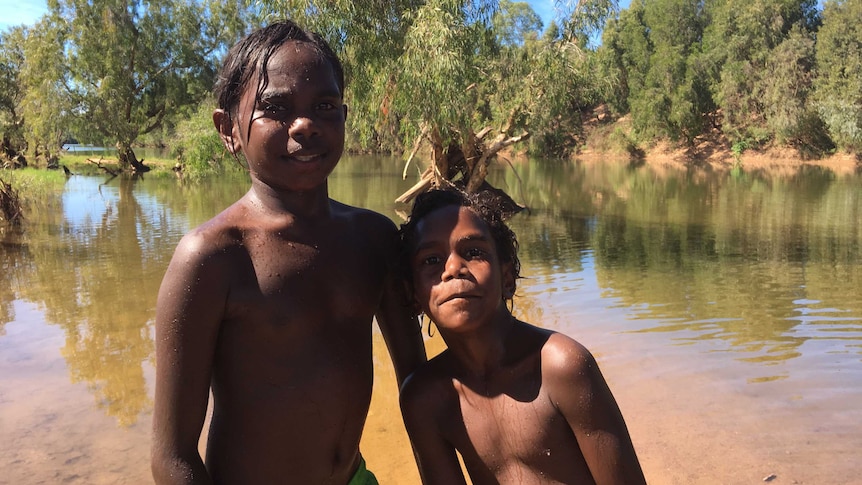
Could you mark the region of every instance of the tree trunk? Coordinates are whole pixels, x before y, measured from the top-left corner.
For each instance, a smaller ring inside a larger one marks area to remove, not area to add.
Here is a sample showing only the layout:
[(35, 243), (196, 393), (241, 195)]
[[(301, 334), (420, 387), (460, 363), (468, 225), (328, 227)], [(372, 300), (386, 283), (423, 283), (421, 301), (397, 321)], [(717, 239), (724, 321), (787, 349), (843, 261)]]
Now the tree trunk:
[(22, 168), (27, 166), (27, 161), (24, 153), (15, 147), (13, 147), (12, 141), (4, 134), (2, 141), (2, 147), (0, 147), (0, 155), (5, 160), (0, 166), (7, 168)]
[(133, 172), (138, 174), (147, 172), (151, 170), (151, 167), (143, 165), (143, 160), (138, 161), (131, 147), (125, 144), (117, 143), (119, 167), (122, 170), (128, 170), (130, 167)]
[[(418, 182), (395, 200), (400, 203), (408, 203), (418, 195), (428, 190), (453, 185), (469, 193), (491, 190), (504, 199), (506, 216), (522, 211), (525, 207), (517, 203), (503, 191), (495, 188), (486, 182), (488, 167), (502, 149), (529, 137), (527, 131), (517, 136), (510, 136), (505, 132), (500, 133), (488, 144), (484, 139), (493, 129), (486, 128), (477, 133), (469, 132), (462, 146), (452, 141), (447, 148), (443, 146), (442, 138), (436, 130), (432, 130), (427, 134), (423, 131), (422, 137), (431, 144), (431, 163), (423, 172)], [(420, 138), (408, 162), (412, 159), (417, 150)]]

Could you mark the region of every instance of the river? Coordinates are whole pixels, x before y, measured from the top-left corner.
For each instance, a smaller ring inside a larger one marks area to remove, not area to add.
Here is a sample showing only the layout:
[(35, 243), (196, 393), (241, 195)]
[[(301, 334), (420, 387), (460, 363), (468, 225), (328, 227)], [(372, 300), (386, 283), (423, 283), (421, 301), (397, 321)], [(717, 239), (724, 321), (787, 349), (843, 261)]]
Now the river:
[[(862, 467), (862, 210), (862, 175), (811, 168), (775, 175), (754, 172), (714, 173), (619, 165), (535, 160), (493, 170), (490, 180), (530, 208), (510, 221), (521, 243), (522, 274), (513, 311), (524, 320), (568, 334), (588, 347), (596, 356), (625, 417), (648, 481), (658, 484), (758, 483), (774, 474), (774, 483), (858, 483)], [(5, 232), (0, 242), (0, 484), (61, 483), (100, 484), (149, 483), (149, 448), (153, 386), (153, 322), (157, 290), (175, 245), (183, 234), (214, 215), (246, 192), (244, 176), (226, 176), (196, 185), (150, 175), (142, 179), (72, 176), (61, 194), (30, 211), (24, 234)], [(393, 372), (379, 332), (375, 330), (375, 390), (361, 450), (382, 484), (418, 484), (418, 477), (399, 414)], [(340, 201), (374, 209), (401, 223), (401, 208), (392, 201), (417, 179), (414, 167), (402, 181), (402, 160), (383, 157), (345, 157), (330, 180), (330, 194)], [(444, 347), (433, 331), (425, 340), (430, 355)]]

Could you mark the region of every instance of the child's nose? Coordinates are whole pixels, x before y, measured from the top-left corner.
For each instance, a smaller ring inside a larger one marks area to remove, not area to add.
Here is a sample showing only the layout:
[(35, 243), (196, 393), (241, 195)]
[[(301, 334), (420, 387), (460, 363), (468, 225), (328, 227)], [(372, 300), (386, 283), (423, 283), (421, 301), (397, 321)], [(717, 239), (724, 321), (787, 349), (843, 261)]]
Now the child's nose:
[(308, 117), (300, 116), (294, 120), (289, 129), (289, 135), (293, 138), (310, 138), (319, 134), (317, 127), (313, 120)]
[(466, 266), (463, 259), (458, 254), (451, 254), (447, 259), (444, 268), (443, 280), (446, 281), (461, 277), (466, 274)]

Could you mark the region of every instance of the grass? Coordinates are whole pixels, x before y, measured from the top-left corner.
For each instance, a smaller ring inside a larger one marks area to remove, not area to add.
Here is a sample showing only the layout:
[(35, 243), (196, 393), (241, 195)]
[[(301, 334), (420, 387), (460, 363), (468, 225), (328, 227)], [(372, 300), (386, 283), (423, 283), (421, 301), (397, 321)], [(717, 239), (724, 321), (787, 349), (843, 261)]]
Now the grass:
[[(3, 193), (0, 197), (4, 216), (0, 218), (5, 222), (16, 224), (21, 222), (21, 218), (26, 219), (26, 213), (37, 207), (41, 209), (49, 207), (59, 200), (66, 177), (62, 171), (31, 168), (12, 170), (0, 168), (0, 187)], [(13, 220), (11, 214), (17, 214), (17, 221)]]
[[(89, 175), (99, 175), (105, 173), (96, 163), (90, 162), (90, 160), (101, 163), (104, 166), (114, 171), (118, 170), (118, 159), (112, 156), (104, 157), (97, 155), (74, 154), (66, 153), (60, 157), (59, 164), (66, 167), (72, 172), (76, 174)], [(144, 164), (152, 168), (151, 173), (170, 172), (177, 162), (172, 158), (153, 158), (152, 157), (144, 159)], [(63, 174), (62, 170), (58, 173)]]

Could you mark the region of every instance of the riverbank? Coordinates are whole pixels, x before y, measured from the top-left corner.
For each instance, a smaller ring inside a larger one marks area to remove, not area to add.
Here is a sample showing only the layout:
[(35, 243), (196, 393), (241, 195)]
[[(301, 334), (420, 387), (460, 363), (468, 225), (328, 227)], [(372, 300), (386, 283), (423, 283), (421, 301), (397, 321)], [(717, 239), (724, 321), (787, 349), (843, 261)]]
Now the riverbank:
[(597, 121), (601, 116), (596, 114), (596, 121), (585, 123), (585, 145), (571, 158), (586, 163), (620, 162), (678, 169), (696, 169), (714, 172), (728, 172), (734, 169), (748, 171), (764, 171), (774, 175), (793, 175), (804, 167), (817, 167), (830, 170), (839, 175), (862, 172), (862, 154), (837, 153), (817, 158), (804, 156), (795, 148), (784, 146), (767, 146), (762, 148), (741, 150), (738, 154), (734, 153), (732, 143), (724, 136), (717, 132), (699, 137), (692, 146), (676, 146), (665, 141), (646, 148), (638, 146), (632, 142), (629, 134), (631, 130), (629, 121), (624, 118), (613, 123), (603, 124)]

